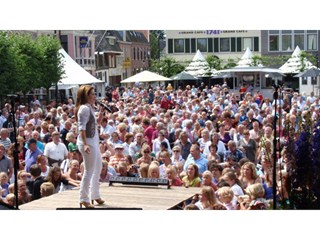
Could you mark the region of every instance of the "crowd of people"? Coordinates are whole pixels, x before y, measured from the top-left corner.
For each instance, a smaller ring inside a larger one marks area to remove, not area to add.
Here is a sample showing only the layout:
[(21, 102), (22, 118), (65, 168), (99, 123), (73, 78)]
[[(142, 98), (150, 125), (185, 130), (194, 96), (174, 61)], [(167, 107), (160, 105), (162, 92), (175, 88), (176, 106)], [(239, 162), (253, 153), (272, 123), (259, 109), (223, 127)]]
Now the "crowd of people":
[[(277, 200), (283, 200), (289, 197), (285, 185), (287, 173), (284, 143), (286, 139), (285, 129), (288, 124), (298, 134), (301, 125), (309, 115), (314, 122), (319, 117), (320, 101), (312, 92), (310, 96), (291, 91), (283, 91), (275, 109), (275, 102), (262, 95), (261, 92), (242, 88), (240, 94), (230, 91), (227, 86), (214, 85), (206, 86), (202, 83), (199, 87), (187, 85), (185, 89), (142, 87), (138, 86), (115, 88), (96, 105), (96, 117), (101, 114), (101, 106), (105, 106), (99, 126), (99, 151), (103, 157), (99, 182), (108, 182), (111, 176), (124, 176), (146, 178), (167, 178), (172, 186), (181, 187), (199, 187), (199, 193), (180, 207), (187, 209), (224, 209), (228, 210), (267, 209), (273, 204), (273, 167), (277, 172)], [(15, 204), (13, 167), (16, 142), (17, 140), (19, 165), (18, 174), (18, 201), (22, 204), (76, 187), (80, 187), (84, 174), (83, 154), (87, 150), (78, 148), (79, 123), (75, 110), (75, 104), (71, 98), (65, 103), (58, 104), (54, 101), (47, 105), (41, 104), (35, 96), (32, 101), (26, 105), (16, 104), (15, 109), (15, 117), (17, 129), (17, 136), (14, 140), (12, 106), (8, 101), (1, 112), (0, 121), (0, 183), (1, 201), (11, 206)], [(277, 146), (274, 146), (274, 130), (277, 137)], [(277, 161), (274, 167), (274, 151), (276, 151)], [(274, 117), (278, 125), (274, 129)]]

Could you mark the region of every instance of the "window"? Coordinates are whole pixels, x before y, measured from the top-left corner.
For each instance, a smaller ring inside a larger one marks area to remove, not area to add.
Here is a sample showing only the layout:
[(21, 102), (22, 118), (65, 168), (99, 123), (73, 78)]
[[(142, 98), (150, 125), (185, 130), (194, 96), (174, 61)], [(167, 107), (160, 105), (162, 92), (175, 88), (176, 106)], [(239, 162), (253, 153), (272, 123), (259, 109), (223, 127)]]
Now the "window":
[(190, 53), (190, 39), (185, 39), (185, 53)]
[(196, 51), (196, 40), (197, 39), (193, 38), (191, 40), (191, 53), (195, 53)]
[(290, 35), (283, 35), (282, 38), (282, 51), (292, 51), (292, 36)]
[(279, 51), (279, 36), (277, 35), (269, 35), (269, 51)]
[(253, 43), (252, 38), (250, 38), (244, 37), (242, 43), (243, 43), (243, 47), (242, 48), (244, 52), (248, 47), (250, 50), (253, 50)]
[(230, 52), (230, 38), (220, 38), (220, 52)]
[(173, 39), (168, 39), (168, 53), (173, 53)]
[(133, 48), (133, 58), (135, 61), (136, 57), (136, 50), (137, 49)]
[(305, 49), (304, 44), (304, 35), (302, 34), (295, 34), (294, 37), (294, 46), (299, 46), (300, 49), (303, 50)]
[(302, 80), (302, 85), (307, 85), (307, 77), (303, 77)]
[(317, 35), (315, 34), (308, 34), (307, 37), (307, 50), (317, 50)]
[(174, 52), (177, 53), (184, 53), (184, 39), (174, 39)]
[(311, 80), (311, 84), (313, 85), (317, 85), (317, 77), (312, 77)]
[(198, 39), (197, 40), (197, 49), (202, 52), (206, 52), (208, 51), (207, 48), (207, 39), (205, 38), (200, 38)]

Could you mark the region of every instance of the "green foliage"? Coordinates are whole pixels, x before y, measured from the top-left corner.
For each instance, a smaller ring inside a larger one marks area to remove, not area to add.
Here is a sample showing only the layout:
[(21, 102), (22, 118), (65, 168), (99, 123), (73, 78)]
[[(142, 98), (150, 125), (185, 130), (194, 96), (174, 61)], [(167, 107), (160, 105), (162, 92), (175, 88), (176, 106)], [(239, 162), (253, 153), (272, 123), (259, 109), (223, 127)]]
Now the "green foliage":
[(236, 63), (234, 59), (228, 58), (227, 62), (224, 66), (223, 69), (227, 69), (232, 68), (236, 66)]
[(164, 40), (165, 37), (164, 32), (165, 31), (159, 30), (151, 30), (150, 33), (150, 37), (151, 55), (151, 59), (156, 60), (156, 59), (160, 59), (160, 52), (161, 50), (160, 41)]
[(39, 36), (36, 41), (39, 47), (40, 51), (40, 56), (41, 60), (40, 64), (41, 72), (41, 86), (47, 89), (47, 93), (52, 84), (57, 84), (62, 77), (64, 73), (62, 56), (59, 52), (60, 47), (61, 48), (59, 40), (57, 38), (50, 36)]
[(30, 35), (13, 35), (12, 38), (13, 44), (16, 51), (16, 63), (17, 69), (16, 76), (17, 80), (16, 85), (16, 90), (20, 91), (25, 94), (34, 88), (39, 87), (41, 72), (40, 74), (39, 64), (40, 60), (39, 55), (39, 51), (38, 47), (35, 42)]
[(211, 68), (215, 68), (213, 69), (218, 70), (222, 69), (222, 61), (218, 56), (214, 55), (208, 55), (206, 58), (206, 60), (208, 63), (210, 67)]
[(56, 83), (60, 80), (63, 73), (63, 66), (61, 63), (61, 57), (58, 50), (61, 48), (59, 40), (51, 36), (40, 36), (34, 39), (30, 35), (12, 34), (9, 35), (5, 32), (0, 32), (0, 85), (2, 97), (10, 93), (21, 93), (25, 94), (35, 88), (44, 87), (48, 89), (52, 84)]
[(150, 72), (151, 71), (156, 72), (166, 77), (170, 77), (175, 75), (181, 72), (185, 69), (185, 67), (179, 63), (175, 62), (177, 61), (171, 57), (165, 57), (160, 60), (151, 60)]
[(12, 43), (5, 32), (0, 32), (0, 80), (1, 98), (12, 92), (13, 89), (17, 79), (16, 76), (17, 68), (16, 64), (17, 60), (17, 55)]

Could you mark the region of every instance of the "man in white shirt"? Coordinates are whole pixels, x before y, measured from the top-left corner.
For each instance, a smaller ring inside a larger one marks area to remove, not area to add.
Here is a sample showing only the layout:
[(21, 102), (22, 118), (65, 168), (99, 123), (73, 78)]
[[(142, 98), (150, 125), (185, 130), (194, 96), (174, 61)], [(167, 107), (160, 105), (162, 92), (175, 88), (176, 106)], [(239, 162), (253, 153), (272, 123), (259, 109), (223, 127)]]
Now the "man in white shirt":
[(52, 134), (52, 142), (47, 143), (44, 150), (44, 155), (48, 157), (49, 162), (49, 166), (53, 166), (56, 165), (60, 166), (62, 161), (67, 158), (68, 154), (68, 151), (65, 145), (66, 144), (61, 143), (60, 140), (60, 134), (58, 131), (54, 131)]

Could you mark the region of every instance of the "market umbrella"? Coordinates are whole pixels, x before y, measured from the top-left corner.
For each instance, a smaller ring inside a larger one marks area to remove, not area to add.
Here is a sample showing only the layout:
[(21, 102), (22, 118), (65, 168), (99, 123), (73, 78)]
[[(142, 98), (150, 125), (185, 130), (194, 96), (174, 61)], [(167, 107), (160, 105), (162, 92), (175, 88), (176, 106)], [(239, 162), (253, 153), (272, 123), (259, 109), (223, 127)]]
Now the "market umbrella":
[(316, 68), (312, 68), (308, 69), (294, 76), (295, 77), (316, 77), (320, 76), (320, 69)]
[(171, 77), (169, 77), (173, 80), (197, 80), (199, 79), (194, 76), (184, 71), (182, 71), (182, 72), (178, 74)]
[(198, 78), (189, 73), (185, 71), (182, 71), (182, 72), (178, 74), (171, 77), (170, 77), (173, 81), (174, 79), (174, 88), (177, 89), (177, 81), (180, 86), (180, 81), (184, 82), (183, 83), (183, 88), (186, 83), (186, 82), (183, 81), (190, 81), (188, 80), (195, 81), (199, 80)]

